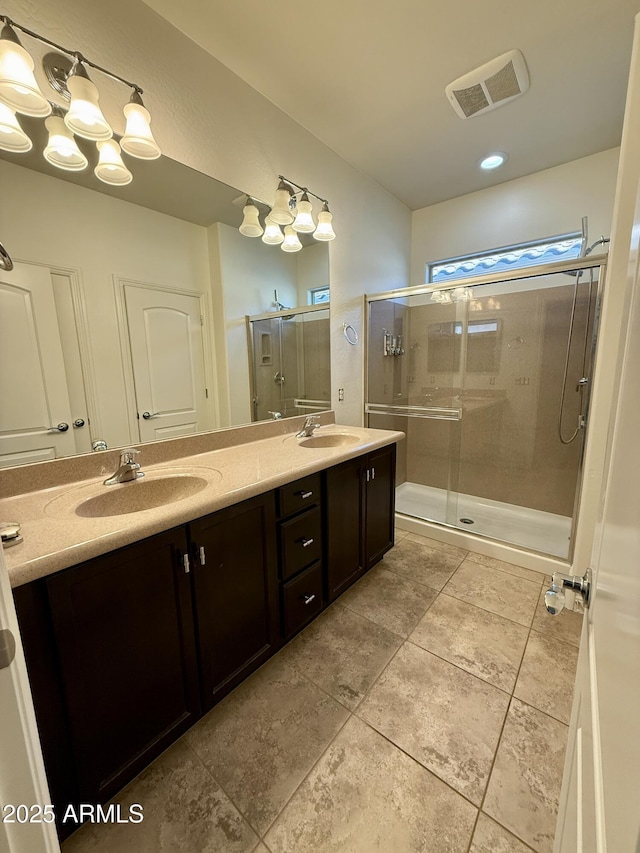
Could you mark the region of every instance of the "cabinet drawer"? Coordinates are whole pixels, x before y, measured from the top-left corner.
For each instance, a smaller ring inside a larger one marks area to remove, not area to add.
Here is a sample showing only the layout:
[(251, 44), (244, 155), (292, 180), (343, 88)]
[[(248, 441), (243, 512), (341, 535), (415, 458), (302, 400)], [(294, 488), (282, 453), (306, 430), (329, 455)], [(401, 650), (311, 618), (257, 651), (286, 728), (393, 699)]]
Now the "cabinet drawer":
[(281, 578), (286, 580), (321, 557), (321, 507), (317, 507), (280, 524), (280, 536)]
[(283, 585), (283, 605), (285, 638), (289, 638), (319, 613), (322, 608), (322, 579), (321, 564), (319, 560), (292, 580)]
[(320, 472), (278, 488), (278, 512), (280, 517), (284, 518), (305, 509), (309, 506), (319, 503), (320, 499), (321, 479)]

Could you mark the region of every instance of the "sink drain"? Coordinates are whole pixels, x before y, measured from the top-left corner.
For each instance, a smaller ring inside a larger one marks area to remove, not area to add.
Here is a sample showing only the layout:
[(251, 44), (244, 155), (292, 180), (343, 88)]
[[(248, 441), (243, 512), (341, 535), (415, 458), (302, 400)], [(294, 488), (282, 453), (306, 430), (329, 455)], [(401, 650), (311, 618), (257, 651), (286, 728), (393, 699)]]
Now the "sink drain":
[(463, 518), (458, 519), (461, 523), (469, 525), (474, 524), (474, 520), (472, 519), (463, 517)]

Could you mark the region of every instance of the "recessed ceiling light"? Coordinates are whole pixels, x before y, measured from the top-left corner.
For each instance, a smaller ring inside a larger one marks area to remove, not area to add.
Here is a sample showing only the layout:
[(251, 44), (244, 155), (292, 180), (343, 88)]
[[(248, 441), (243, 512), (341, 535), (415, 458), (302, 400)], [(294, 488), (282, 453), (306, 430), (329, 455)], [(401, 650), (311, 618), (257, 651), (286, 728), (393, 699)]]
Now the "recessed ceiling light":
[(493, 170), (502, 166), (508, 160), (508, 154), (501, 152), (494, 152), (479, 160), (479, 166), (484, 170)]

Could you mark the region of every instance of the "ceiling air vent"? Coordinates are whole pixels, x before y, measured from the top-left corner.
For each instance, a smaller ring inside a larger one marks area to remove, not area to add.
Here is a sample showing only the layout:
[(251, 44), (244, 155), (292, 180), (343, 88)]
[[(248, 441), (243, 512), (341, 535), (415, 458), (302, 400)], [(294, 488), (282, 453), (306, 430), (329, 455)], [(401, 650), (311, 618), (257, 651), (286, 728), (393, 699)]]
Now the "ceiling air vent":
[(511, 50), (457, 79), (445, 87), (446, 95), (457, 114), (464, 119), (487, 112), (505, 104), (526, 92), (529, 86), (529, 78), (524, 58), (520, 50)]

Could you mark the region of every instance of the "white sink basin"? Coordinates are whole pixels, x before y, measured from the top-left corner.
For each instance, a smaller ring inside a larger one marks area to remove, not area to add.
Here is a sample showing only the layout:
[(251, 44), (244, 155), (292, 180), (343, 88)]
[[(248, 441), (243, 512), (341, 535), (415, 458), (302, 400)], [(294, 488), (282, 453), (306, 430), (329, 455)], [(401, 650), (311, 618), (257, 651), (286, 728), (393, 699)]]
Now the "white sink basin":
[(315, 434), (306, 438), (302, 438), (299, 442), (299, 446), (310, 448), (328, 448), (346, 446), (358, 443), (361, 439), (357, 436), (346, 433), (327, 433), (325, 434)]
[(176, 502), (200, 492), (208, 485), (208, 481), (201, 477), (189, 475), (175, 475), (146, 480), (142, 479), (113, 486), (105, 486), (105, 491), (81, 502), (75, 509), (75, 514), (82, 517), (102, 517), (120, 515), (143, 511)]

